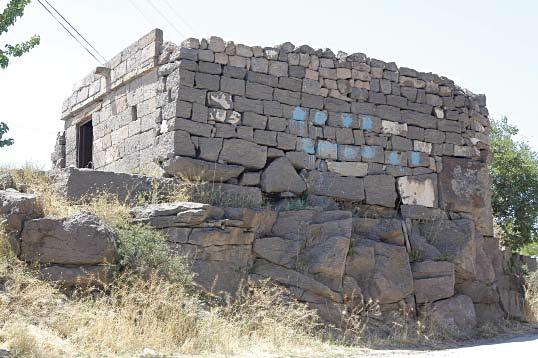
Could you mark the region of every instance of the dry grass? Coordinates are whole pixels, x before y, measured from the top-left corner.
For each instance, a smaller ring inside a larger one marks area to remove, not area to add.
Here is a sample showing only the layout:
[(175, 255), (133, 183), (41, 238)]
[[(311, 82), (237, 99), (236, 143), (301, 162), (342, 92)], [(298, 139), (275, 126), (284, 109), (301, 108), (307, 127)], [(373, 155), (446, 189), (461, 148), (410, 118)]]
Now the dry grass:
[(170, 282), (156, 276), (145, 278), (130, 274), (125, 274), (101, 291), (81, 292), (67, 297), (52, 285), (37, 280), (23, 264), (11, 256), (0, 257), (0, 277), (4, 285), (0, 301), (0, 340), (15, 356), (34, 357), (69, 357), (74, 355), (83, 356), (134, 356), (149, 348), (161, 354), (176, 355), (243, 355), (248, 356), (254, 352), (268, 356), (289, 355), (293, 352), (299, 356), (330, 356), (339, 352), (357, 352), (356, 348), (338, 346), (324, 339), (314, 313), (301, 303), (291, 300), (283, 289), (267, 285), (257, 288), (233, 302), (210, 307), (201, 300), (199, 296), (181, 284)]
[[(130, 225), (129, 207), (119, 202), (112, 196), (104, 195), (78, 203), (69, 202), (52, 190), (46, 175), (30, 168), (13, 173), (20, 189), (40, 193), (40, 203), (46, 216), (61, 217), (84, 210), (93, 212), (117, 230), (122, 230), (124, 243), (138, 245), (138, 239), (154, 242), (143, 255), (125, 257), (133, 259), (116, 278), (113, 282), (98, 289), (94, 288), (66, 295), (55, 285), (38, 280), (36, 275), (10, 252), (5, 237), (0, 237), (0, 343), (8, 348), (14, 356), (28, 357), (115, 356), (135, 356), (149, 348), (161, 354), (173, 355), (242, 356), (290, 356), (329, 356), (358, 350), (336, 345), (334, 341), (329, 340), (320, 326), (315, 312), (290, 297), (284, 289), (266, 284), (255, 288), (231, 302), (220, 302), (209, 305), (191, 286), (189, 273), (177, 261), (177, 266), (171, 266), (178, 275), (163, 275), (163, 263), (168, 257), (161, 238), (148, 228)], [(136, 267), (143, 266), (148, 262), (150, 270), (136, 271)]]

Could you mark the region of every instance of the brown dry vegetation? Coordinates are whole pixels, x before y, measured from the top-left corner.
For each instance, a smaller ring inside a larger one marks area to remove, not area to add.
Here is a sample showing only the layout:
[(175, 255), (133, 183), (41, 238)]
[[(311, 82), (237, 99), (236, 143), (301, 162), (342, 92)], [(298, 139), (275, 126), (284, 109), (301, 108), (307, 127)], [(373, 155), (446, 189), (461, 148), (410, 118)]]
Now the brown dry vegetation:
[[(264, 355), (268, 356), (296, 354), (302, 356), (325, 356), (349, 352), (357, 353), (357, 348), (347, 348), (328, 338), (325, 331), (321, 329), (315, 313), (303, 304), (291, 299), (284, 289), (270, 285), (263, 285), (246, 293), (232, 302), (221, 302), (213, 298), (208, 300), (214, 304), (209, 305), (189, 281), (191, 277), (181, 261), (176, 262), (175, 270), (182, 273), (183, 279), (161, 275), (159, 270), (147, 271), (142, 275), (129, 265), (110, 283), (99, 289), (65, 293), (58, 286), (38, 280), (33, 271), (11, 253), (6, 240), (2, 237), (0, 252), (0, 341), (14, 356), (27, 357), (96, 356), (135, 356), (147, 349), (170, 355)], [(130, 218), (129, 207), (120, 203), (111, 195), (103, 195), (92, 199), (85, 203), (71, 203), (52, 191), (45, 175), (31, 168), (12, 172), (19, 187), (40, 193), (40, 204), (47, 216), (62, 217), (83, 210), (93, 212), (114, 228), (126, 229)], [(163, 247), (158, 245), (149, 246), (152, 255)], [(147, 235), (147, 228), (138, 228)], [(152, 239), (159, 240), (157, 233)]]
[[(441, 341), (451, 341), (451, 337), (440, 332), (426, 319), (418, 323), (405, 317), (396, 317), (391, 325), (378, 323), (376, 329), (368, 328), (363, 318), (348, 317), (346, 332), (321, 325), (314, 311), (290, 297), (286, 290), (266, 283), (243, 294), (233, 301), (225, 301), (205, 296), (196, 289), (191, 281), (192, 277), (183, 259), (169, 257), (164, 239), (153, 230), (143, 227), (134, 228), (130, 223), (129, 208), (110, 195), (102, 195), (82, 203), (71, 203), (53, 191), (45, 175), (31, 167), (12, 172), (19, 187), (40, 193), (40, 203), (46, 216), (62, 217), (83, 210), (93, 212), (119, 232), (120, 247), (126, 248), (120, 270), (114, 267), (115, 277), (114, 281), (101, 287), (71, 292), (66, 292), (52, 284), (40, 281), (32, 270), (14, 256), (4, 238), (0, 236), (0, 345), (8, 348), (15, 357), (94, 357), (138, 356), (146, 349), (170, 356), (268, 356), (326, 357), (349, 355), (359, 355), (365, 351), (365, 346), (402, 348), (410, 345), (427, 344), (431, 347), (439, 347)], [(142, 258), (129, 256), (128, 245), (139, 245), (142, 237), (146, 250)], [(190, 200), (194, 195), (183, 187), (174, 194), (175, 199)], [(362, 308), (372, 317), (379, 313), (375, 303)], [(506, 328), (488, 327), (487, 336)], [(152, 256), (152, 265), (147, 266), (147, 256)], [(212, 197), (210, 193), (197, 194)]]

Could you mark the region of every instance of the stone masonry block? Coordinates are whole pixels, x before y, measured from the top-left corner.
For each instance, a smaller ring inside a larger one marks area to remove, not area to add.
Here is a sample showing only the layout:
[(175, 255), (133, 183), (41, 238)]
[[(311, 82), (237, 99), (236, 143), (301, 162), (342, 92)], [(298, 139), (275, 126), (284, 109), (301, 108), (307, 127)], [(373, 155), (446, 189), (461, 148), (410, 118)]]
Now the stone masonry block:
[(230, 163), (242, 165), (248, 169), (263, 169), (267, 160), (267, 148), (241, 139), (228, 139), (224, 141), (222, 150), (219, 157), (220, 160)]
[(366, 202), (367, 204), (378, 205), (393, 208), (395, 205), (397, 197), (396, 190), (395, 181), (393, 177), (389, 175), (367, 175), (364, 180)]

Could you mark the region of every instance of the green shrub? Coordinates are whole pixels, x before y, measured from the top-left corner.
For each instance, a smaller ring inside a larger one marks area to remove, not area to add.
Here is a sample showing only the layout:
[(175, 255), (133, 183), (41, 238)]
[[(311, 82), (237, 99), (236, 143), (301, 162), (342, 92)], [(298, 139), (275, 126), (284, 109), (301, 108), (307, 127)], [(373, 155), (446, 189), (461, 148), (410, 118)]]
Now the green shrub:
[(120, 256), (119, 265), (121, 270), (126, 270), (140, 274), (144, 276), (155, 274), (169, 281), (183, 284), (190, 285), (192, 281), (192, 276), (185, 258), (172, 252), (163, 234), (156, 230), (148, 226), (139, 224), (123, 224), (115, 227), (117, 238), (118, 251)]

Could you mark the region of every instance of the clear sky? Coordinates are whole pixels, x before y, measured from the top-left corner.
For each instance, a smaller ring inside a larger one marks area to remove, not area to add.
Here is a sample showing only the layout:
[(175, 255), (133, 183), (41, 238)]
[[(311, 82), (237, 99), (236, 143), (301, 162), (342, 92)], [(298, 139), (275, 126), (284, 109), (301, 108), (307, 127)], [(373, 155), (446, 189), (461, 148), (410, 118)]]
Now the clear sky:
[[(165, 39), (178, 43), (187, 37), (206, 37), (216, 35), (236, 43), (270, 46), (289, 41), (296, 45), (307, 44), (317, 48), (330, 47), (333, 51), (364, 52), (369, 56), (426, 72), (430, 71), (451, 78), (458, 84), (476, 93), (486, 93), (490, 116), (496, 118), (505, 115), (521, 129), (521, 137), (538, 151), (538, 117), (535, 107), (538, 101), (538, 1), (452, 0), (448, 1), (406, 0), (394, 1), (372, 0), (327, 1), (307, 0), (227, 0), (182, 1), (178, 0), (49, 0), (108, 59), (155, 27), (163, 28)], [(26, 39), (34, 33), (41, 35), (41, 45), (20, 59), (15, 59), (6, 70), (0, 70), (0, 121), (7, 122), (16, 144), (12, 147), (0, 149), (0, 164), (19, 165), (29, 161), (47, 167), (57, 131), (61, 129), (60, 112), (62, 101), (69, 96), (73, 84), (98, 65), (34, 0), (27, 9), (24, 17), (0, 38), (0, 45)], [(0, 9), (4, 8), (7, 0), (0, 0)]]

